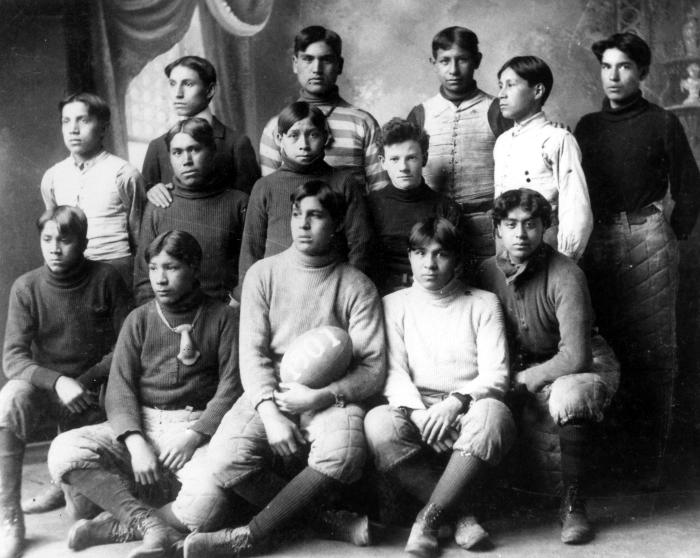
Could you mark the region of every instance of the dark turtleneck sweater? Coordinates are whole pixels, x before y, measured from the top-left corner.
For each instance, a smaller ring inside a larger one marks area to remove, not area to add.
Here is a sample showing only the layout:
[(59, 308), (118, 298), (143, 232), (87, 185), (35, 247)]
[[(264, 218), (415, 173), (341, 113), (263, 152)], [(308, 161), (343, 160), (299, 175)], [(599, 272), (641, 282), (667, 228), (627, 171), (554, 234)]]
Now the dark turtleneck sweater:
[(107, 378), (112, 357), (112, 350), (122, 324), (130, 308), (130, 297), (126, 286), (117, 271), (108, 264), (84, 259), (75, 269), (67, 274), (55, 274), (46, 266), (25, 273), (14, 282), (10, 295), (4, 346), (3, 363), (5, 375), (10, 379), (24, 380), (41, 389), (52, 390), (57, 379), (63, 375), (76, 379), (86, 388), (95, 391)]
[(674, 114), (649, 102), (639, 93), (622, 107), (612, 108), (608, 100), (604, 101), (602, 111), (585, 115), (576, 126), (575, 135), (582, 152), (582, 166), (586, 177), (594, 218), (603, 220), (611, 214), (622, 212), (635, 212), (652, 203), (663, 199), (669, 187), (675, 205), (671, 218), (671, 225), (678, 238), (687, 238), (693, 227), (700, 209), (700, 175), (682, 125)]
[(148, 274), (148, 266), (145, 260), (145, 253), (152, 240), (161, 233), (172, 230), (180, 230), (192, 234), (200, 244), (203, 254), (199, 277), (203, 292), (224, 302), (237, 283), (236, 274), (240, 244), (243, 231), (248, 196), (240, 191), (226, 189), (222, 182), (212, 181), (196, 189), (187, 188), (175, 177), (173, 181), (173, 203), (167, 208), (159, 208), (149, 202), (146, 207), (142, 223), (138, 254), (135, 264), (135, 278), (134, 285), (137, 304), (142, 304), (153, 297)]
[(368, 202), (374, 230), (377, 236), (376, 261), (371, 275), (381, 288), (384, 278), (389, 275), (410, 273), (411, 269), (407, 254), (409, 233), (415, 223), (429, 217), (436, 216), (446, 217), (454, 223), (459, 223), (460, 208), (445, 196), (429, 188), (423, 181), (418, 187), (407, 190), (401, 190), (392, 185), (370, 193)]
[(241, 284), (247, 271), (257, 260), (277, 254), (287, 249), (292, 243), (290, 224), (292, 209), (290, 198), (299, 186), (310, 180), (321, 180), (328, 183), (333, 190), (343, 195), (347, 204), (343, 230), (337, 237), (337, 249), (353, 265), (365, 273), (369, 267), (369, 253), (371, 248), (372, 234), (367, 207), (363, 194), (364, 186), (352, 168), (334, 168), (325, 163), (322, 157), (308, 165), (301, 165), (282, 155), (283, 165), (275, 172), (258, 180), (254, 186), (248, 206), (239, 262), (239, 284)]
[(180, 334), (169, 329), (158, 314), (155, 299), (139, 307), (129, 314), (120, 333), (114, 352), (105, 401), (107, 416), (116, 436), (120, 437), (126, 433), (142, 431), (140, 408), (144, 406), (172, 410), (190, 408), (204, 411), (192, 429), (207, 436), (213, 435), (222, 418), (242, 392), (238, 368), (238, 339), (237, 312), (232, 308), (205, 295), (198, 288), (176, 304), (160, 306), (164, 316), (172, 328), (182, 324), (192, 324), (191, 338), (200, 355), (193, 365), (185, 365), (177, 359), (180, 348)]

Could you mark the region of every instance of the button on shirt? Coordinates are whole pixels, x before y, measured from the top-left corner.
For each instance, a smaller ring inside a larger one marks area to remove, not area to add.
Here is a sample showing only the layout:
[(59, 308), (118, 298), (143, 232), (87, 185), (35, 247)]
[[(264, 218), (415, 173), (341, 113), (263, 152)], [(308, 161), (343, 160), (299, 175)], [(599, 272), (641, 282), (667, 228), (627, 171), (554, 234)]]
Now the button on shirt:
[(551, 203), (558, 215), (558, 227), (557, 244), (559, 252), (578, 260), (584, 251), (593, 227), (593, 219), (586, 182), (581, 165), (581, 152), (573, 135), (566, 130), (556, 127), (545, 118), (545, 113), (541, 111), (501, 135), (496, 141), (493, 153), (495, 166), (495, 197), (510, 189), (529, 188), (539, 192)]

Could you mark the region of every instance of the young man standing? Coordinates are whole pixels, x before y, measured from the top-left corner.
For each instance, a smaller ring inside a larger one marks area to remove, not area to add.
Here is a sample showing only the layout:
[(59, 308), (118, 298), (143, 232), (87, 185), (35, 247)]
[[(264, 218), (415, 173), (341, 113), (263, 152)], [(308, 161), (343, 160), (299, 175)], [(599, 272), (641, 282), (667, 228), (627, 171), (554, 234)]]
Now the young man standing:
[[(129, 294), (117, 271), (105, 263), (87, 260), (84, 256), (87, 240), (88, 222), (84, 213), (77, 207), (59, 206), (45, 212), (38, 220), (41, 250), (46, 265), (20, 276), (11, 287), (3, 356), (3, 369), (8, 380), (0, 392), (0, 558), (14, 558), (20, 555), (24, 538), (24, 524), (20, 501), (23, 455), (27, 440), (40, 425), (47, 422), (58, 422), (59, 429), (63, 431), (104, 420), (104, 414), (98, 405), (99, 393), (108, 377), (114, 343), (131, 304)], [(59, 485), (51, 485), (55, 494), (63, 496)]]
[[(332, 136), (327, 143), (325, 160), (331, 167), (354, 166), (369, 190), (380, 189), (388, 183), (379, 163), (377, 141), (379, 127), (375, 119), (367, 112), (351, 105), (339, 96), (336, 80), (343, 70), (342, 45), (341, 39), (336, 33), (321, 26), (310, 26), (301, 30), (294, 40), (293, 70), (297, 77), (301, 90), (299, 99), (317, 107), (325, 114)], [(268, 122), (263, 131), (260, 146), (260, 158), (263, 175), (268, 175), (281, 166), (282, 162), (279, 143), (276, 139), (278, 127), (276, 115)]]
[[(193, 117), (204, 118), (212, 127), (216, 145), (215, 170), (226, 186), (249, 194), (260, 173), (253, 147), (248, 137), (230, 128), (222, 123), (212, 114), (210, 105), (216, 90), (217, 78), (215, 69), (209, 61), (201, 57), (189, 55), (180, 58), (167, 65), (165, 69), (174, 110), (179, 120)], [(149, 201), (160, 207), (167, 207), (173, 200), (170, 192), (173, 173), (166, 138), (167, 133), (149, 142), (143, 165), (143, 171)]]
[(584, 175), (581, 165), (581, 153), (575, 139), (569, 131), (556, 126), (547, 120), (542, 109), (551, 92), (553, 85), (553, 75), (548, 65), (540, 58), (533, 56), (518, 56), (507, 61), (498, 72), (499, 86), (499, 106), (503, 116), (515, 122), (515, 126), (497, 139), (493, 154), (495, 164), (494, 179), (496, 197), (506, 191), (524, 186), (539, 192), (550, 202), (554, 210), (552, 226), (545, 236), (547, 242), (564, 254), (578, 261), (583, 254), (593, 226), (593, 218)]
[(103, 139), (110, 120), (111, 113), (108, 105), (99, 97), (90, 93), (79, 93), (67, 96), (59, 104), (62, 131), (64, 142), (70, 153), (69, 157), (48, 169), (41, 180), (41, 192), (46, 208), (50, 209), (60, 205), (70, 205), (80, 207), (88, 218), (88, 243), (84, 253), (88, 259), (104, 261), (116, 268), (129, 288), (132, 284), (133, 267), (143, 208), (146, 202), (144, 181), (139, 171), (126, 161), (104, 150)]
[(490, 219), (486, 212), (492, 207), (494, 195), (494, 175), (493, 152), (496, 137), (512, 124), (502, 118), (496, 99), (478, 88), (473, 76), (482, 59), (476, 34), (467, 28), (455, 26), (442, 29), (433, 39), (431, 60), (440, 82), (439, 93), (413, 108), (407, 118), (429, 133), (430, 143), (424, 174), (427, 184), (433, 189), (451, 197), (459, 204), (465, 217), (464, 224), (467, 234), (467, 257), (482, 261), (494, 253), (493, 233)]
[(550, 415), (559, 438), (561, 470), (563, 485), (560, 515), (562, 524), (561, 541), (568, 544), (584, 543), (592, 538), (593, 532), (587, 517), (584, 502), (587, 458), (593, 448), (592, 425), (602, 419), (619, 382), (619, 365), (602, 337), (591, 335), (593, 316), (585, 275), (573, 261), (555, 251), (543, 241), (544, 232), (551, 223), (552, 207), (542, 195), (533, 190), (523, 189), (507, 191), (495, 200), (493, 212), (494, 227), (503, 247), (503, 251), (485, 262), (480, 269), (477, 285), (498, 295), (504, 309), (509, 340), (514, 388), (525, 406), (536, 409), (535, 416)]
[[(649, 71), (651, 51), (642, 39), (631, 33), (619, 33), (592, 45), (592, 50), (601, 64), (601, 81), (606, 98), (601, 111), (583, 116), (574, 132), (582, 151), (582, 163), (588, 185), (595, 223), (584, 262), (599, 326), (619, 356), (623, 371), (621, 391), (622, 401), (621, 411), (633, 437), (634, 448), (623, 448), (622, 455), (632, 455), (635, 466), (642, 460), (642, 477), (654, 484), (661, 481), (662, 463), (671, 423), (674, 381), (677, 374), (676, 305), (678, 282), (678, 239), (686, 239), (692, 230), (700, 208), (700, 174), (682, 126), (677, 117), (644, 99), (640, 88)], [(664, 216), (663, 201), (669, 191), (674, 204), (669, 223)]]
[[(488, 535), (472, 516), (459, 509), (467, 489), (488, 466), (498, 464), (516, 438), (516, 430), (510, 411), (502, 401), (509, 386), (508, 354), (503, 316), (498, 299), (491, 293), (466, 287), (458, 278), (462, 249), (461, 238), (455, 226), (444, 218), (430, 217), (415, 224), (408, 239), (408, 252), (414, 280), (412, 287), (388, 295), (383, 299), (388, 357), (387, 381), (383, 391), (390, 404), (373, 408), (365, 418), (365, 428), (369, 447), (378, 470), (393, 477), (401, 487), (424, 504), (413, 526), (405, 550), (413, 556), (430, 557), (438, 553), (437, 531), (443, 523), (450, 523), (456, 515), (455, 542), (467, 550), (487, 541)], [(438, 475), (430, 464), (437, 454), (444, 468)]]
[[(292, 197), (292, 246), (281, 253), (258, 261), (249, 269), (243, 286), (241, 306), (241, 376), (245, 393), (225, 416), (210, 445), (210, 465), (221, 487), (236, 493), (261, 510), (247, 525), (210, 534), (192, 534), (185, 540), (185, 557), (190, 558), (233, 556), (256, 549), (292, 519), (304, 513), (309, 517), (317, 517), (314, 505), (320, 497), (327, 501), (330, 493), (360, 477), (366, 454), (363, 424), (364, 414), (363, 402), (380, 390), (385, 378), (385, 346), (381, 304), (376, 290), (369, 279), (353, 267), (341, 261), (334, 250), (333, 235), (342, 225), (345, 213), (344, 197), (322, 181), (310, 181), (298, 187)], [(344, 376), (324, 387), (313, 389), (294, 382), (280, 384), (280, 361), (293, 340), (302, 333), (323, 325), (336, 326), (347, 331), (352, 341), (352, 361)], [(306, 465), (289, 483), (273, 469), (273, 462), (296, 456)]]

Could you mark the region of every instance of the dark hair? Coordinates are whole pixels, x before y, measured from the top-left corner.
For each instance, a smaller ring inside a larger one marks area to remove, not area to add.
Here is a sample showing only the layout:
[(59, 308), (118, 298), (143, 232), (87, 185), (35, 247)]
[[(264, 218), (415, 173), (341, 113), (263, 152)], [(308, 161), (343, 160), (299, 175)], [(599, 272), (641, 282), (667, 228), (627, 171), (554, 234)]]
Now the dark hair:
[(160, 234), (150, 243), (145, 252), (145, 261), (150, 264), (151, 259), (163, 252), (195, 269), (199, 269), (203, 255), (201, 247), (197, 240), (190, 234), (186, 232), (178, 230), (172, 230)]
[(333, 221), (337, 225), (343, 224), (347, 208), (347, 204), (343, 195), (333, 190), (329, 184), (321, 180), (311, 180), (299, 186), (291, 196), (290, 199), (293, 207), (297, 205), (306, 197), (316, 197), (321, 205), (330, 215)]
[(540, 218), (546, 230), (551, 225), (552, 213), (552, 205), (539, 192), (526, 188), (507, 190), (495, 199), (493, 209), (491, 213), (493, 222), (496, 228), (502, 220), (507, 219), (508, 213), (515, 209), (519, 208), (531, 214), (531, 218)]
[(196, 72), (206, 88), (208, 88), (216, 84), (217, 80), (216, 70), (210, 62), (202, 57), (192, 55), (188, 55), (179, 58), (166, 66), (164, 71), (166, 76), (169, 78), (172, 71), (175, 67), (180, 66), (186, 67)]
[(429, 142), (430, 137), (426, 131), (412, 122), (402, 118), (394, 117), (382, 126), (378, 144), (380, 154), (384, 155), (384, 147), (387, 146), (411, 140), (418, 142), (423, 156), (423, 163), (427, 162)]
[(296, 123), (306, 118), (310, 118), (311, 123), (325, 133), (326, 137), (330, 137), (331, 132), (328, 126), (326, 117), (320, 109), (304, 101), (297, 101), (287, 106), (279, 113), (277, 127), (278, 134), (284, 134)]
[(647, 43), (636, 34), (627, 32), (616, 33), (605, 39), (597, 41), (590, 48), (600, 63), (602, 60), (603, 54), (606, 50), (615, 48), (626, 54), (638, 67), (644, 75), (651, 64), (652, 56), (651, 50)]
[(213, 133), (213, 129), (207, 120), (197, 117), (192, 117), (180, 121), (170, 128), (165, 137), (166, 145), (169, 151), (172, 140), (176, 134), (181, 133), (189, 135), (195, 140), (210, 149), (216, 152), (216, 146)]
[(541, 83), (545, 89), (541, 102), (543, 106), (551, 92), (553, 85), (553, 75), (551, 69), (543, 60), (538, 57), (530, 55), (518, 56), (509, 59), (499, 70), (496, 76), (500, 79), (502, 73), (509, 68), (513, 70), (518, 76), (527, 81), (528, 85), (531, 87)]
[(339, 35), (333, 31), (319, 25), (312, 25), (303, 29), (295, 36), (294, 43), (294, 54), (305, 51), (312, 43), (323, 41), (331, 48), (338, 59), (342, 61), (342, 41)]
[(438, 50), (448, 50), (455, 44), (461, 48), (468, 51), (475, 57), (480, 56), (477, 35), (472, 31), (464, 27), (456, 26), (452, 26), (439, 31), (434, 37), (432, 41), (432, 55), (434, 59), (437, 55)]
[(85, 214), (80, 207), (64, 205), (60, 205), (55, 207), (47, 209), (37, 220), (36, 224), (39, 232), (42, 232), (47, 222), (51, 221), (56, 223), (57, 228), (60, 235), (71, 237), (83, 242), (87, 241), (88, 220)]
[(422, 220), (414, 224), (411, 230), (408, 240), (408, 250), (414, 250), (423, 248), (432, 241), (439, 243), (444, 249), (454, 254), (458, 262), (463, 261), (463, 244), (457, 228), (451, 221), (443, 217), (432, 216)]
[(111, 117), (111, 111), (108, 105), (102, 98), (95, 94), (87, 92), (80, 92), (67, 95), (58, 103), (59, 112), (62, 116), (62, 111), (65, 106), (69, 104), (79, 102), (84, 103), (87, 107), (89, 115), (94, 117), (104, 124), (109, 124)]

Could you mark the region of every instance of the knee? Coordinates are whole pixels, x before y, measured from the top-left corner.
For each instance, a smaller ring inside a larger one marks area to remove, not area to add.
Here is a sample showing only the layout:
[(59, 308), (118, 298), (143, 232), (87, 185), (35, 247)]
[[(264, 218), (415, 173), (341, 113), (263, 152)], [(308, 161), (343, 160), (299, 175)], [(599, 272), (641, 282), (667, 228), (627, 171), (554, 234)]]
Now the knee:
[(66, 475), (72, 470), (82, 468), (89, 468), (90, 464), (99, 462), (99, 455), (93, 446), (95, 441), (85, 432), (91, 427), (87, 427), (67, 431), (58, 435), (51, 443), (47, 458), (49, 472), (54, 482), (65, 482)]
[(490, 465), (497, 465), (507, 453), (515, 441), (516, 437), (516, 429), (514, 421), (509, 409), (504, 403), (496, 399), (487, 398), (474, 401), (467, 413), (462, 418), (459, 437), (453, 449), (474, 455)]
[(359, 480), (366, 458), (367, 452), (363, 425), (364, 413), (359, 407), (350, 406), (343, 409), (334, 408), (324, 416), (318, 416), (313, 419), (322, 424), (322, 430), (314, 437), (309, 454), (309, 466), (318, 471), (345, 484)]
[(228, 505), (227, 495), (212, 476), (202, 473), (198, 478), (183, 482), (182, 488), (172, 505), (172, 511), (179, 521), (183, 523), (191, 531), (197, 530), (205, 532), (212, 531), (220, 528)]
[(209, 469), (219, 487), (228, 488), (235, 484), (242, 478), (246, 476), (252, 471), (260, 469), (264, 466), (264, 452), (267, 440), (261, 436), (245, 436), (241, 435), (236, 437), (227, 437), (225, 441), (220, 439), (217, 444), (214, 437), (209, 445), (207, 458)]
[(579, 374), (566, 375), (559, 378), (552, 383), (549, 401), (549, 412), (555, 423), (562, 425), (573, 420), (583, 420), (597, 422), (603, 421), (604, 413), (611, 400), (612, 394), (607, 385), (597, 374), (588, 372)]
[(35, 421), (36, 409), (33, 408), (33, 400), (39, 390), (27, 381), (12, 379), (7, 382), (0, 391), (0, 427), (12, 433), (21, 440), (25, 441), (31, 428)]
[(384, 450), (395, 442), (394, 423), (393, 413), (390, 405), (383, 405), (374, 408), (368, 412), (364, 420), (364, 426), (367, 444), (372, 455), (378, 455), (384, 453)]

